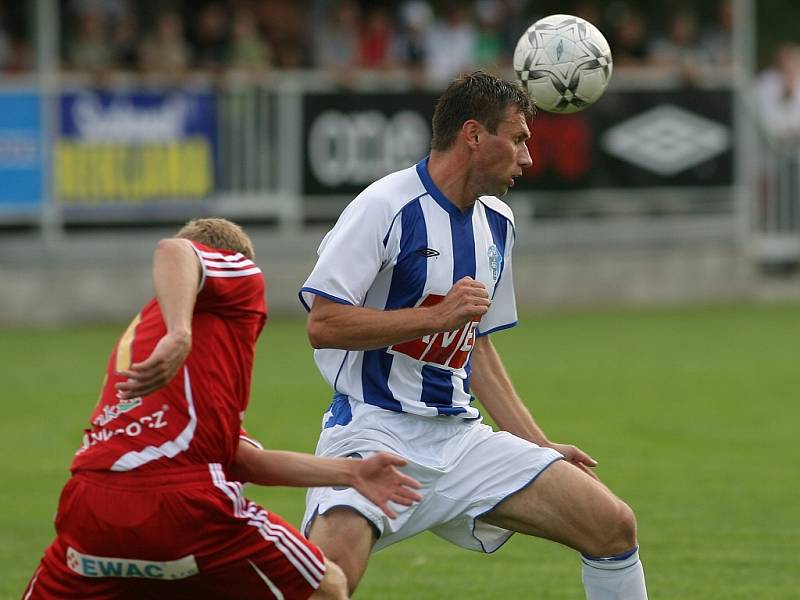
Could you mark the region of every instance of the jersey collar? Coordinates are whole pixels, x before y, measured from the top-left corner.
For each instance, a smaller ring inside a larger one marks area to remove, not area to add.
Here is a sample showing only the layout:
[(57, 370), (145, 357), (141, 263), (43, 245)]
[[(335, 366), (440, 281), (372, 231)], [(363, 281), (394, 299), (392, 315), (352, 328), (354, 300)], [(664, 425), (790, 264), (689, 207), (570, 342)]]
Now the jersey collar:
[(441, 190), (436, 186), (431, 177), (428, 170), (428, 164), (430, 156), (427, 156), (416, 164), (416, 169), (419, 177), (429, 195), (452, 217), (461, 220), (471, 219), (474, 205), (464, 212), (447, 198)]

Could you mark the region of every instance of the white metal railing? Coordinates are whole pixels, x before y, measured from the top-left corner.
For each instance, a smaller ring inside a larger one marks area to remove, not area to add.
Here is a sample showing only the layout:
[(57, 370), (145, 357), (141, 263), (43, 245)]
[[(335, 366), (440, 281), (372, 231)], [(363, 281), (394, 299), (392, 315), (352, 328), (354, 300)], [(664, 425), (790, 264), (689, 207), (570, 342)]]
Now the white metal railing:
[(275, 168), (273, 152), (274, 143), (270, 110), (270, 97), (268, 91), (258, 84), (233, 85), (217, 95), (218, 111), (219, 170), (218, 191), (224, 194), (234, 193), (249, 194), (275, 189)]
[(763, 137), (760, 144), (753, 219), (756, 239), (756, 249), (757, 257), (761, 262), (769, 264), (784, 264), (800, 262), (800, 140), (773, 141)]

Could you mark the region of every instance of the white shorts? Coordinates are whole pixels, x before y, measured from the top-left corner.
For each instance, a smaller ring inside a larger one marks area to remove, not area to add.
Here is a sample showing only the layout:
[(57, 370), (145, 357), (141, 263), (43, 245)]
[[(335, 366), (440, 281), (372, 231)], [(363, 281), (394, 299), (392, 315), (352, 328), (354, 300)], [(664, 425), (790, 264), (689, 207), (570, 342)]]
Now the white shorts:
[(496, 432), (478, 419), (468, 420), (449, 417), (426, 417), (391, 411), (349, 400), (352, 418), (348, 423), (323, 429), (316, 452), (320, 456), (359, 458), (380, 451), (394, 452), (409, 461), (402, 471), (420, 481), (423, 499), (411, 508), (391, 504), (399, 516), (391, 520), (374, 504), (351, 488), (309, 488), (302, 528), (307, 535), (312, 519), (335, 507), (349, 507), (363, 515), (380, 534), (374, 552), (426, 530), (462, 547), (488, 553), (497, 550), (514, 532), (476, 520), (509, 496), (531, 484), (545, 469), (564, 456), (552, 449), (540, 447), (506, 432)]

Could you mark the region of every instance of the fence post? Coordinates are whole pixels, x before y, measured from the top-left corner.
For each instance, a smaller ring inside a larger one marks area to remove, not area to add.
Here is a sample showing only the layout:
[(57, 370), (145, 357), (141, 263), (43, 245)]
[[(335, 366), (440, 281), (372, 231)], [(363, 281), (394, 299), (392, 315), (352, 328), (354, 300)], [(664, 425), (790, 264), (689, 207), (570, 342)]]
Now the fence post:
[(42, 156), (42, 202), (40, 227), (43, 244), (50, 252), (56, 250), (63, 241), (63, 215), (58, 199), (55, 151), (59, 128), (58, 104), (59, 98), (58, 74), (59, 22), (59, 0), (37, 0), (35, 9), (36, 13), (36, 64), (37, 86), (41, 99), (41, 121), (40, 136)]
[(277, 193), (274, 201), (279, 202), (278, 211), (282, 232), (290, 233), (299, 231), (302, 227), (303, 213), (302, 199), (303, 135), (303, 111), (302, 106), (303, 96), (301, 87), (291, 78), (281, 80), (276, 91), (277, 150)]

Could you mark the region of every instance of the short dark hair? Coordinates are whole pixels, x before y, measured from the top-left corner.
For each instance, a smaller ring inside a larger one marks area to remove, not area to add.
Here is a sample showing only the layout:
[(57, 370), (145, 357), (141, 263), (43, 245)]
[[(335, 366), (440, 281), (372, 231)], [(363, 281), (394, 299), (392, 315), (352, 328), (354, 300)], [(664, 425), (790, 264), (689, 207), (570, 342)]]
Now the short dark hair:
[(445, 151), (453, 145), (464, 122), (473, 119), (482, 124), (490, 133), (495, 134), (506, 115), (509, 106), (515, 106), (528, 120), (533, 116), (534, 110), (531, 100), (519, 84), (499, 78), (483, 71), (477, 71), (457, 78), (447, 88), (437, 102), (432, 121), (432, 135), (431, 150)]

